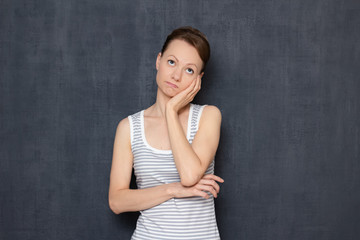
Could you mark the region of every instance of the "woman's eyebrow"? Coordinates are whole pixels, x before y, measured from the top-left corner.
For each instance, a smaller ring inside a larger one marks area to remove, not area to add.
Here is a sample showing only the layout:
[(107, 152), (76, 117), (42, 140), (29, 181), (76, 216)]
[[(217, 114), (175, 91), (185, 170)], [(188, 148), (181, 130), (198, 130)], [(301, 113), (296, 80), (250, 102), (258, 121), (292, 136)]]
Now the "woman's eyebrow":
[[(186, 63), (186, 65), (193, 65), (197, 68), (198, 68), (196, 64), (192, 63)], [(168, 55), (174, 57), (178, 62), (179, 60), (173, 55)]]

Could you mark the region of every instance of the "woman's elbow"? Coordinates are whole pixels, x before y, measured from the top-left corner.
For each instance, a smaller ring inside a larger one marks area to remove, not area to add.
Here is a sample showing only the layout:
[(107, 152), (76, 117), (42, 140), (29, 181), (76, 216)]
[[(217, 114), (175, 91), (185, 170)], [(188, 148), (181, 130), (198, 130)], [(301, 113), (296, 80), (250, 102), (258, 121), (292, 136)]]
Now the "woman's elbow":
[(119, 214), (123, 212), (118, 205), (119, 204), (115, 201), (109, 198), (109, 206), (112, 212), (116, 213), (114, 214)]
[(186, 187), (190, 187), (198, 183), (200, 179), (198, 176), (190, 176), (186, 177), (181, 177), (181, 184)]

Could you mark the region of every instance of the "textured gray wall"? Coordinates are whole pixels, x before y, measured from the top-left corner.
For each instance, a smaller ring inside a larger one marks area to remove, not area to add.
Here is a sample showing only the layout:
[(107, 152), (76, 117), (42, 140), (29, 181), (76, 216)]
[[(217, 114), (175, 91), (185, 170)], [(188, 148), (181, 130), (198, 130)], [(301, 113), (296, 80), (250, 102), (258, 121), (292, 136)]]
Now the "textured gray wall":
[(328, 0), (314, 1), (295, 0), (259, 1), (251, 0), (229, 1), (138, 1), (100, 0), (70, 1), (0, 0), (0, 239), (128, 239), (135, 227), (137, 213), (112, 214), (108, 206), (107, 197), (114, 136), (117, 124), (121, 119), (151, 105), (155, 99), (155, 58), (166, 36), (172, 29), (182, 25), (193, 25), (208, 35), (212, 48), (212, 57), (203, 79), (202, 88), (194, 103), (218, 105), (223, 114), (221, 141), (216, 159), (216, 173), (225, 179), (216, 206), (217, 219), (222, 239), (273, 240), (339, 240), (360, 239), (360, 78), (360, 2)]

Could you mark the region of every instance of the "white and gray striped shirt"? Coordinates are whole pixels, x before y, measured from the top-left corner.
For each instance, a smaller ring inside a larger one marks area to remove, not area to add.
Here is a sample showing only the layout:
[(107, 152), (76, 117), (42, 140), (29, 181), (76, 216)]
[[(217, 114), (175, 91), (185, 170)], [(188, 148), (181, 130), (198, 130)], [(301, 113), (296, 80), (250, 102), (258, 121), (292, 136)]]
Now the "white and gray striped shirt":
[[(175, 198), (170, 199), (152, 208), (140, 211), (140, 215), (137, 222), (136, 228), (132, 236), (131, 240), (146, 239), (146, 240), (153, 239), (184, 239), (188, 240), (193, 239), (220, 239), (215, 215), (214, 204), (214, 197), (210, 192), (206, 192), (211, 196), (208, 200), (201, 197)], [(180, 182), (180, 178), (172, 154), (172, 150), (162, 150), (151, 147), (146, 140), (144, 132), (144, 109), (132, 115), (128, 116), (130, 124), (131, 140), (131, 145), (134, 158), (134, 162), (133, 166), (137, 184), (139, 189), (152, 187), (173, 182)], [(202, 111), (205, 105), (199, 105), (190, 103), (190, 109), (187, 130), (187, 138), (190, 144), (191, 144), (198, 129), (199, 122)], [(205, 174), (214, 174), (214, 159)]]

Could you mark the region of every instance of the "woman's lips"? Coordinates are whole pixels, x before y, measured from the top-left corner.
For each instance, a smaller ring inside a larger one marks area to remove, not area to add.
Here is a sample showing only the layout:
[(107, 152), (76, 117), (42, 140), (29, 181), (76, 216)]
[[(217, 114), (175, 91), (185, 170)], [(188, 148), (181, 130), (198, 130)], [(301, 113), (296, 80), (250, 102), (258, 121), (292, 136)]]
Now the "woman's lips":
[(178, 86), (169, 82), (166, 81), (166, 83), (170, 86), (174, 88), (178, 88)]

